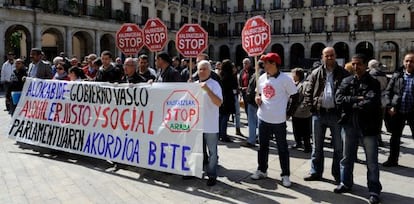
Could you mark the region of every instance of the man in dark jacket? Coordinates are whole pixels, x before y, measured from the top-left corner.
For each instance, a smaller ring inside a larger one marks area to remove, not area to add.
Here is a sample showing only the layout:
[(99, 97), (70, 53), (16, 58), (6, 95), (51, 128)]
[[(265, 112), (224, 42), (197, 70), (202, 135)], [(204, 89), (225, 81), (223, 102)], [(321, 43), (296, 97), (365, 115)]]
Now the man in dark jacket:
[(95, 79), (95, 81), (100, 82), (109, 82), (111, 83), (118, 82), (120, 81), (122, 76), (122, 72), (111, 63), (112, 59), (112, 55), (111, 52), (107, 51), (103, 51), (101, 54), (102, 66), (99, 70)]
[(334, 193), (345, 193), (351, 190), (353, 183), (353, 173), (354, 163), (357, 157), (358, 144), (361, 139), (366, 155), (368, 188), (370, 193), (369, 203), (379, 203), (379, 197), (382, 187), (379, 178), (378, 155), (378, 136), (381, 131), (381, 94), (379, 82), (366, 71), (367, 67), (367, 60), (364, 55), (358, 54), (352, 57), (352, 65), (355, 72), (355, 76), (350, 76), (344, 79), (341, 84), (336, 93), (336, 104), (341, 107), (342, 113), (340, 123), (343, 128), (344, 153), (340, 165), (340, 179), (341, 183), (334, 189)]
[(180, 73), (175, 69), (171, 66), (171, 62), (172, 62), (170, 57), (166, 52), (162, 52), (158, 54), (156, 60), (156, 66), (158, 70), (157, 75), (157, 79), (156, 77), (155, 82), (180, 82)]
[(321, 180), (324, 168), (324, 154), (323, 149), (326, 130), (329, 126), (332, 137), (333, 146), (334, 154), (333, 152), (332, 174), (336, 182), (339, 182), (340, 171), (339, 164), (342, 157), (342, 142), (340, 132), (340, 126), (337, 122), (339, 118), (334, 95), (343, 78), (349, 75), (348, 71), (337, 65), (335, 51), (333, 47), (326, 47), (322, 52), (322, 60), (323, 64), (313, 70), (307, 79), (309, 86), (306, 87), (304, 94), (304, 103), (309, 106), (312, 113), (313, 137), (313, 143), (311, 159), (311, 169), (309, 174), (303, 179), (306, 181), (310, 181)]
[(398, 160), (400, 148), (400, 140), (402, 133), (404, 127), (407, 121), (412, 130), (414, 127), (414, 53), (410, 52), (405, 55), (403, 63), (404, 65), (404, 69), (402, 72), (398, 72), (394, 73), (387, 87), (385, 92), (386, 110), (390, 116), (391, 130), (392, 135), (390, 141), (390, 154), (387, 161), (382, 164), (386, 167), (398, 166)]
[(249, 115), (247, 109), (248, 111), (248, 106), (247, 91), (250, 78), (251, 78), (253, 74), (254, 76), (255, 70), (251, 64), (251, 62), (249, 58), (246, 58), (242, 60), (243, 65), (243, 69), (240, 70), (239, 75), (239, 80), (238, 78), (239, 84), (240, 92), (242, 96), (245, 107), (245, 111), (247, 115)]
[(146, 79), (137, 73), (137, 69), (138, 65), (137, 61), (136, 61), (132, 58), (127, 58), (124, 63), (123, 68), (124, 66), (124, 71), (125, 75), (122, 77), (121, 82), (124, 83), (137, 83), (146, 82)]

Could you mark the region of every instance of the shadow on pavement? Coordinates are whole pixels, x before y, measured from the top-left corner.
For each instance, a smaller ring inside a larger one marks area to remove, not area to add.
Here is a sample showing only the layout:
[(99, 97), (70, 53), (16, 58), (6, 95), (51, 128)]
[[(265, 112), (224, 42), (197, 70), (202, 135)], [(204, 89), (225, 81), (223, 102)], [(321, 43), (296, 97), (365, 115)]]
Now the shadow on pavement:
[[(231, 186), (218, 180), (216, 185), (212, 187), (206, 186), (206, 180), (196, 178), (190, 179), (183, 179), (182, 176), (140, 168), (132, 166), (122, 165), (120, 169), (115, 169), (115, 165), (109, 162), (104, 160), (70, 153), (32, 146), (24, 144), (20, 144), (22, 149), (32, 149), (32, 152), (10, 152), (12, 153), (25, 154), (27, 155), (40, 157), (57, 161), (69, 163), (81, 166), (104, 173), (132, 180), (138, 181), (143, 183), (178, 191), (222, 202), (229, 203), (245, 202), (246, 203), (277, 203), (277, 202), (267, 197), (253, 191), (246, 190), (235, 186)], [(222, 168), (218, 170), (222, 174), (230, 174)], [(130, 172), (127, 174), (122, 174), (122, 169)], [(275, 183), (275, 181), (269, 180), (269, 183)], [(137, 173), (132, 175), (129, 173)]]

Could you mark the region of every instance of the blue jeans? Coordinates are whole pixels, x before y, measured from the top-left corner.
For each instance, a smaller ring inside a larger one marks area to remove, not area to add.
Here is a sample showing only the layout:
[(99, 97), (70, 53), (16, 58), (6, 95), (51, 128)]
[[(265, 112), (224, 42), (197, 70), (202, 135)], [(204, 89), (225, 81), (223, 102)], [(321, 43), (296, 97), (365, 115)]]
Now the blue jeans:
[(247, 105), (248, 119), (248, 130), (249, 134), (247, 140), (248, 143), (255, 144), (256, 142), (257, 134), (256, 132), (258, 124), (257, 109), (258, 109), (257, 107), (253, 105), (249, 105), (248, 107)]
[(240, 118), (240, 106), (238, 94), (236, 94), (235, 97), (235, 119), (234, 123), (235, 121), (235, 126), (236, 128), (240, 128), (241, 127)]
[(203, 145), (203, 152), (206, 153), (208, 148), (208, 159), (207, 172), (207, 176), (210, 178), (216, 178), (217, 176), (217, 169), (218, 155), (217, 151), (218, 139), (218, 134), (216, 133), (203, 133), (203, 141), (205, 145)]
[(336, 122), (340, 119), (335, 112), (323, 112), (320, 114), (316, 114), (312, 116), (312, 120), (313, 142), (311, 158), (311, 168), (310, 173), (317, 176), (322, 177), (324, 169), (324, 150), (323, 152), (326, 130), (329, 126), (331, 132), (334, 152), (333, 155), (333, 161), (332, 165), (331, 172), (337, 182), (340, 178), (340, 161), (342, 158), (342, 145), (341, 132), (340, 125)]
[(382, 187), (379, 178), (378, 155), (378, 136), (374, 136), (362, 135), (360, 128), (356, 128), (351, 125), (353, 124), (344, 124), (342, 131), (342, 136), (344, 144), (344, 154), (342, 159), (340, 163), (341, 182), (347, 187), (351, 188), (353, 184), (353, 175), (354, 163), (357, 158), (357, 154), (358, 144), (361, 138), (363, 143), (366, 157), (367, 169), (368, 167), (367, 174), (368, 186), (369, 192), (379, 195), (381, 191)]
[(229, 118), (230, 114), (221, 114), (220, 112), (219, 117), (219, 134), (220, 138), (226, 138), (227, 136), (227, 129), (228, 123), (227, 125)]
[(290, 174), (289, 159), (289, 155), (288, 146), (286, 138), (286, 122), (278, 124), (273, 124), (269, 123), (259, 120), (259, 140), (260, 146), (258, 152), (258, 169), (262, 172), (267, 172), (268, 167), (269, 147), (269, 142), (274, 134), (276, 139), (279, 158), (280, 165), (282, 170), (281, 176), (289, 176)]

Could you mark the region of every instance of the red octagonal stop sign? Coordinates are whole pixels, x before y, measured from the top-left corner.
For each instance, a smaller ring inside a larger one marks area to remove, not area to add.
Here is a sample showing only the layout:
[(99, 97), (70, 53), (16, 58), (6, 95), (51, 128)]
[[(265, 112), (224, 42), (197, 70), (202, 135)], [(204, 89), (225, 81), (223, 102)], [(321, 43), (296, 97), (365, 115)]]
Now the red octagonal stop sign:
[(208, 46), (208, 34), (200, 25), (196, 24), (186, 24), (181, 27), (181, 29), (177, 32), (176, 37), (176, 47), (179, 52), (185, 57), (195, 57), (204, 51)]
[(247, 52), (249, 56), (257, 56), (262, 54), (270, 43), (271, 41), (271, 36), (270, 27), (268, 23), (260, 16), (256, 16), (247, 20), (244, 27), (242, 31), (242, 45), (243, 49)]
[(158, 18), (153, 18), (155, 19), (148, 19), (146, 23), (143, 30), (144, 34), (144, 42), (148, 49), (153, 52), (161, 51), (164, 47), (168, 39), (167, 38), (167, 28), (165, 24)]
[(137, 54), (143, 46), (144, 45), (143, 38), (143, 33), (141, 29), (135, 24), (129, 23), (124, 23), (117, 32), (116, 35), (116, 43), (117, 47), (121, 50), (121, 52), (128, 56)]

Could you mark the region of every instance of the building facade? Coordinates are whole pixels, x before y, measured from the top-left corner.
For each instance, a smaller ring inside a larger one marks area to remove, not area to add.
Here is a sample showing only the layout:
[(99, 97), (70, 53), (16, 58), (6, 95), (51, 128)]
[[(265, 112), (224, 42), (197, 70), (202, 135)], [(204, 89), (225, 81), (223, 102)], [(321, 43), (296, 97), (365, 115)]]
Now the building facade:
[[(354, 53), (365, 53), (368, 57), (378, 59), (386, 65), (386, 71), (391, 71), (400, 66), (404, 53), (414, 49), (414, 0), (408, 0), (248, 0), (130, 0), (0, 0), (0, 35), (5, 40), (0, 43), (0, 57), (4, 57), (8, 51), (15, 51), (20, 57), (27, 58), (29, 50), (33, 47), (41, 47), (50, 60), (60, 52), (64, 52), (69, 56), (82, 57), (90, 53), (99, 53), (104, 50), (109, 50), (121, 56), (115, 45), (115, 33), (122, 23), (131, 22), (143, 27), (147, 19), (157, 17), (164, 21), (169, 30), (169, 41), (165, 49), (172, 55), (178, 55), (175, 46), (175, 34), (184, 23), (199, 23), (209, 34), (209, 46), (206, 51), (213, 60), (233, 59), (239, 66), (243, 58), (247, 56), (241, 45), (241, 32), (245, 21), (252, 16), (262, 15), (270, 25), (272, 30), (272, 41), (267, 51), (278, 52), (283, 60), (283, 68), (291, 68), (299, 66), (309, 68), (314, 60), (318, 60), (324, 47), (331, 46), (335, 48), (339, 63), (344, 64)], [(152, 54), (144, 48), (141, 53)]]

